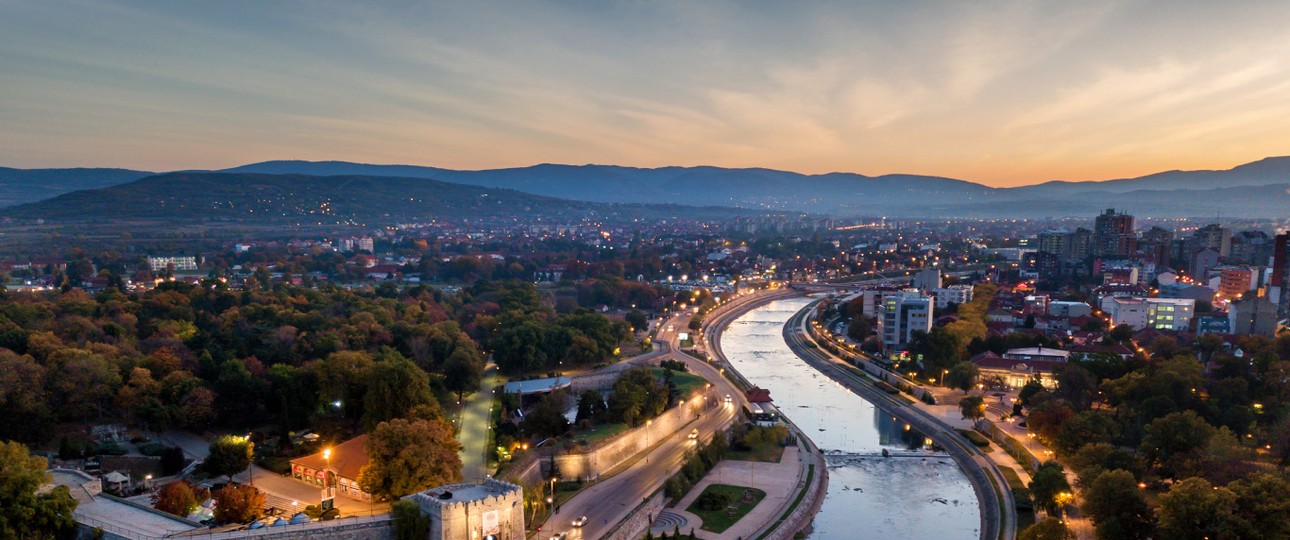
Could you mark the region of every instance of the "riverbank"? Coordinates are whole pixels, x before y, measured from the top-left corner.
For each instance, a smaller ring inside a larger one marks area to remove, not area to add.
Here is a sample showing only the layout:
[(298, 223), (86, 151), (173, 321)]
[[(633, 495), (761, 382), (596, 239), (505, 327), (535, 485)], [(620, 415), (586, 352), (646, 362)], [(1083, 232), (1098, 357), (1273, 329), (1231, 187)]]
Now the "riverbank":
[(814, 303), (794, 315), (784, 327), (784, 339), (798, 356), (822, 373), (928, 437), (945, 450), (967, 476), (977, 496), (981, 517), (980, 539), (985, 540), (1011, 540), (1016, 534), (1015, 504), (1005, 478), (994, 463), (974, 445), (949, 425), (923, 409), (920, 402), (907, 403), (894, 397), (875, 386), (868, 380), (856, 374), (845, 361), (821, 351), (815, 343), (808, 341), (806, 323)]
[[(754, 520), (744, 524), (744, 529), (751, 529), (753, 534), (738, 537), (762, 540), (777, 540), (793, 538), (796, 533), (809, 528), (825, 497), (828, 483), (828, 468), (819, 449), (804, 432), (785, 415), (780, 415), (798, 441), (793, 457), (797, 459), (797, 477), (792, 489), (782, 497), (775, 500), (779, 504), (772, 510), (766, 508), (745, 518)], [(782, 289), (744, 299), (738, 299), (727, 309), (710, 314), (702, 333), (713, 364), (721, 366), (723, 373), (731, 378), (737, 386), (745, 390), (753, 386), (729, 362), (720, 346), (720, 335), (729, 324), (747, 312), (775, 301), (798, 296), (798, 291)], [(762, 523), (754, 525), (758, 517)]]

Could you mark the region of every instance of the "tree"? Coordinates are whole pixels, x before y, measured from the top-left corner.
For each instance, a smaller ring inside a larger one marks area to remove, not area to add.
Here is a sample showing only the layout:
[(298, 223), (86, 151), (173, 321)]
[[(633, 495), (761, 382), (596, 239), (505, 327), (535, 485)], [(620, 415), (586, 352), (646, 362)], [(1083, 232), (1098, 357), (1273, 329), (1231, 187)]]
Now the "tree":
[(1059, 519), (1055, 517), (1049, 517), (1037, 522), (1023, 530), (1017, 535), (1017, 540), (1067, 540), (1074, 537), (1063, 522)]
[(232, 476), (248, 469), (252, 461), (254, 444), (247, 437), (234, 435), (225, 435), (218, 438), (209, 445), (209, 454), (203, 463), (203, 467), (209, 473), (216, 476), (227, 476), (231, 483)]
[(1057, 447), (1064, 455), (1074, 453), (1087, 444), (1094, 443), (1109, 443), (1118, 435), (1119, 429), (1113, 418), (1106, 414), (1091, 410), (1086, 410), (1068, 419), (1058, 427), (1053, 441)]
[(364, 421), (365, 425), (372, 426), (384, 421), (404, 417), (413, 408), (419, 405), (432, 403), (434, 399), (429, 384), (429, 377), (426, 372), (398, 353), (391, 353), (384, 359), (373, 364), (369, 371), (367, 379), (367, 389), (364, 399), (365, 416)]
[(184, 480), (177, 480), (162, 487), (157, 493), (154, 508), (161, 511), (185, 518), (194, 512), (200, 503), (198, 494), (191, 484)]
[(254, 487), (249, 485), (228, 484), (214, 493), (213, 498), (215, 503), (214, 514), (216, 521), (223, 523), (247, 523), (261, 516), (267, 501), (266, 495)]
[(1097, 381), (1091, 373), (1078, 365), (1068, 364), (1060, 368), (1056, 374), (1057, 388), (1055, 392), (1056, 397), (1067, 400), (1076, 410), (1084, 410), (1089, 408), (1092, 404), (1098, 389)]
[(451, 427), (443, 418), (436, 415), (429, 418), (395, 419), (380, 423), (370, 434), (367, 443), (369, 462), (361, 471), (359, 481), (363, 490), (383, 498), (397, 498), (438, 485), (461, 481), (460, 445), (454, 438)]
[(555, 393), (544, 396), (525, 416), (522, 426), (526, 433), (541, 437), (552, 437), (561, 435), (569, 430), (569, 423), (564, 414), (563, 397)]
[(392, 504), (392, 510), (396, 540), (423, 540), (429, 536), (430, 518), (422, 512), (418, 504), (408, 499), (404, 499)]
[(38, 539), (58, 537), (74, 529), (75, 522), (72, 514), (77, 505), (66, 486), (58, 486), (45, 493), (38, 493), (42, 485), (52, 481), (52, 476), (46, 471), (48, 464), (44, 458), (29, 455), (27, 447), (17, 442), (0, 442), (0, 538), (29, 538)]
[(1103, 473), (1093, 480), (1083, 494), (1084, 498), (1083, 511), (1089, 515), (1097, 526), (1098, 537), (1102, 539), (1135, 540), (1150, 538), (1153, 531), (1152, 520), (1152, 513), (1133, 475), (1125, 470), (1111, 470)]
[(974, 421), (984, 418), (986, 407), (983, 396), (966, 396), (961, 399), (959, 403), (960, 410), (964, 419), (970, 419)]
[(947, 387), (957, 388), (962, 390), (966, 393), (976, 386), (979, 375), (979, 367), (974, 363), (967, 361), (963, 361), (953, 365), (945, 376), (945, 382)]
[(459, 402), (465, 394), (477, 391), (480, 387), (484, 372), (485, 365), (477, 350), (472, 347), (459, 346), (455, 348), (445, 361), (442, 369), (445, 377), (444, 383), (448, 390), (456, 393)]
[(604, 398), (600, 393), (594, 390), (585, 390), (579, 397), (576, 421), (579, 425), (585, 422), (594, 422), (604, 415), (605, 409)]
[(1162, 474), (1172, 478), (1186, 467), (1185, 461), (1193, 457), (1196, 452), (1203, 449), (1217, 431), (1195, 412), (1190, 410), (1169, 414), (1150, 423), (1145, 428), (1146, 434), (1141, 444), (1141, 450), (1151, 460), (1159, 464)]
[(637, 332), (642, 331), (648, 328), (648, 321), (644, 313), (638, 310), (634, 309), (624, 316), (624, 320), (631, 325), (632, 329)]
[(1050, 514), (1056, 514), (1068, 502), (1071, 491), (1071, 487), (1066, 479), (1063, 467), (1055, 461), (1049, 461), (1040, 465), (1032, 477), (1029, 487), (1037, 505)]
[(1235, 493), (1237, 500), (1237, 511), (1242, 523), (1241, 537), (1253, 540), (1266, 540), (1290, 538), (1290, 482), (1283, 476), (1265, 472), (1260, 472), (1226, 486)]
[(1167, 493), (1159, 497), (1159, 522), (1158, 533), (1165, 538), (1185, 540), (1202, 540), (1240, 537), (1237, 510), (1237, 495), (1227, 488), (1214, 486), (1204, 479), (1192, 477), (1174, 484)]

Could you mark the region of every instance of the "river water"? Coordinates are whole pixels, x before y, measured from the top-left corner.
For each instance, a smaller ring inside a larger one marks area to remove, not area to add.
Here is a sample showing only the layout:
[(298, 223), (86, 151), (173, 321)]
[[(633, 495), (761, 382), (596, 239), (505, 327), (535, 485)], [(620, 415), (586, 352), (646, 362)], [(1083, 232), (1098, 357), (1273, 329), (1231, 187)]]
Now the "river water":
[[(978, 539), (980, 524), (978, 503), (968, 478), (947, 455), (926, 449), (923, 436), (906, 430), (904, 425), (802, 361), (787, 347), (782, 334), (784, 323), (812, 300), (805, 298), (778, 300), (747, 313), (732, 323), (721, 336), (721, 349), (734, 367), (753, 384), (769, 389), (774, 403), (826, 453), (840, 454), (829, 457), (830, 481), (826, 497), (814, 522), (810, 539)], [(883, 458), (879, 455), (884, 448), (899, 456), (916, 456)]]

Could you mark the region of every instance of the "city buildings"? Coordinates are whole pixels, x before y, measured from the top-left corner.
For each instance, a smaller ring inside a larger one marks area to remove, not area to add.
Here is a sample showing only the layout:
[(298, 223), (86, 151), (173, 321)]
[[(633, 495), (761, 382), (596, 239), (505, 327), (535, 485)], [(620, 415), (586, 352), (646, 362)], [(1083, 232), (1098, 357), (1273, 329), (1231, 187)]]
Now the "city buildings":
[(1246, 334), (1274, 337), (1278, 325), (1277, 306), (1263, 296), (1255, 296), (1231, 302), (1228, 309), (1229, 332), (1235, 334)]
[(1127, 325), (1136, 330), (1151, 328), (1162, 330), (1185, 331), (1189, 329), (1194, 311), (1195, 300), (1187, 299), (1112, 297), (1104, 305), (1104, 310), (1111, 321), (1111, 326)]

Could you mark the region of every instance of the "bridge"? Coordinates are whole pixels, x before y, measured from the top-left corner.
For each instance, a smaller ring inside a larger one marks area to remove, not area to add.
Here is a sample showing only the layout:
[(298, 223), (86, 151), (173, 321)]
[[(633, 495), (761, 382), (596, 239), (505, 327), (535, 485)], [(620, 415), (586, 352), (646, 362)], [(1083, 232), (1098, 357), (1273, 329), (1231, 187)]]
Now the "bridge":
[(939, 452), (915, 451), (888, 451), (885, 455), (880, 452), (854, 452), (832, 451), (824, 451), (823, 455), (827, 460), (834, 461), (863, 460), (874, 459), (878, 460), (887, 459), (922, 459), (953, 460), (949, 453)]

